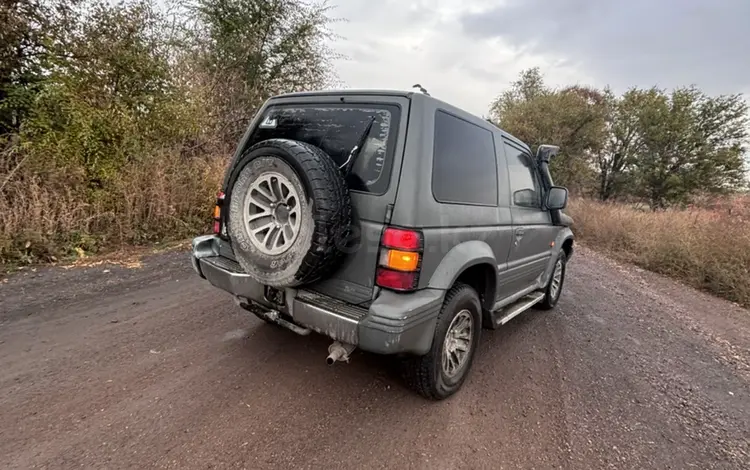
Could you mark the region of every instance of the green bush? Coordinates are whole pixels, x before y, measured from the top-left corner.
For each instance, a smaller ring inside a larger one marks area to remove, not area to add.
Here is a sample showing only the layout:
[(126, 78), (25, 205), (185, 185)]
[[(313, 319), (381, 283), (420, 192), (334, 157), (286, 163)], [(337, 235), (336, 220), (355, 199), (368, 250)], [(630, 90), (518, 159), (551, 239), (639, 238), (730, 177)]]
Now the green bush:
[[(54, 0), (38, 3), (33, 0), (19, 0), (0, 4), (0, 17), (8, 27), (0, 37), (0, 213), (0, 263), (47, 261), (83, 251), (96, 251), (127, 243), (145, 243), (191, 236), (209, 228), (211, 207), (233, 147), (258, 106), (269, 94), (323, 86), (330, 81), (330, 54), (321, 40), (329, 36), (327, 6), (296, 0), (246, 0), (242, 2), (203, 0), (195, 4), (174, 4), (168, 15), (151, 0), (128, 0), (115, 4), (101, 0)], [(229, 12), (236, 21), (227, 24)]]

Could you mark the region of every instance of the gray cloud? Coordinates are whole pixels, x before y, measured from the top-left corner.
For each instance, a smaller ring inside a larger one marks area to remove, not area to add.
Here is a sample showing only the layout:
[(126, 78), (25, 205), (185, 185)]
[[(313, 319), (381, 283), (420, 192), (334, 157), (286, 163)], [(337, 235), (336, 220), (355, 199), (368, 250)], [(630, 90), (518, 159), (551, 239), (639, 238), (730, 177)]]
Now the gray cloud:
[(550, 54), (568, 59), (601, 83), (609, 83), (619, 91), (632, 86), (656, 85), (669, 88), (677, 86), (695, 84), (712, 93), (750, 92), (750, 34), (746, 29), (750, 21), (750, 0), (643, 0), (617, 1), (587, 0), (514, 0), (509, 4), (478, 13), (465, 13), (460, 19), (464, 33), (477, 39), (500, 38), (516, 47), (521, 47), (533, 53)]
[(483, 67), (470, 64), (462, 64), (463, 69), (468, 73), (477, 78), (484, 80), (488, 82), (499, 82), (504, 79), (504, 76), (496, 71), (490, 70)]

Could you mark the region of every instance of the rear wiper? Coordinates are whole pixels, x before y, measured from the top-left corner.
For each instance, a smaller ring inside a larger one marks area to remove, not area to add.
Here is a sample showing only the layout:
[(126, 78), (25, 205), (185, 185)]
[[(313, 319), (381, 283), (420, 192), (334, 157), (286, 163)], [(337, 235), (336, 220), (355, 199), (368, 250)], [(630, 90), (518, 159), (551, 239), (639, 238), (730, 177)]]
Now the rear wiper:
[(349, 175), (362, 149), (376, 119), (376, 116), (372, 116), (367, 123), (355, 146), (351, 150), (345, 163), (339, 167), (345, 178)]

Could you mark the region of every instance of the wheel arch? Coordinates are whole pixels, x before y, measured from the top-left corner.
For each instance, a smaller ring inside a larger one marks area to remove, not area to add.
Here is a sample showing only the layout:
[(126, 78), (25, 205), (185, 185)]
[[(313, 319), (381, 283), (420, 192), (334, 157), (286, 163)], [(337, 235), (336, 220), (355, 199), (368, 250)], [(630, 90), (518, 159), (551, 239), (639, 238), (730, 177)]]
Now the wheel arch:
[(565, 238), (562, 244), (562, 249), (565, 253), (568, 260), (572, 257), (574, 250), (574, 238), (572, 234), (571, 234), (566, 238)]
[(486, 242), (474, 240), (462, 243), (454, 247), (445, 255), (430, 279), (427, 287), (445, 290), (452, 288), (458, 282), (462, 282), (474, 288), (479, 295), (482, 309), (488, 311), (493, 307), (497, 286), (497, 261), (491, 248)]
[(564, 252), (568, 261), (574, 252), (574, 236), (572, 232), (569, 228), (563, 228), (557, 235), (554, 242), (554, 249), (553, 254), (550, 258), (542, 279), (541, 278), (540, 286), (546, 285), (550, 278), (555, 264), (560, 252)]

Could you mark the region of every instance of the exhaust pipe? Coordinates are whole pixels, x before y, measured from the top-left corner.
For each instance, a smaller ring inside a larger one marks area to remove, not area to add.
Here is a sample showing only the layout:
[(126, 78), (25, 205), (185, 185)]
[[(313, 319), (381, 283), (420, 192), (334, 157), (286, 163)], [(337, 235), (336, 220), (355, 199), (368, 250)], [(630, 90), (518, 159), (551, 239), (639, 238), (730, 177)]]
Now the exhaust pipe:
[(337, 361), (341, 361), (348, 362), (350, 358), (350, 355), (354, 350), (357, 346), (350, 344), (336, 341), (330, 345), (328, 349), (329, 354), (326, 359), (327, 365), (333, 365)]

